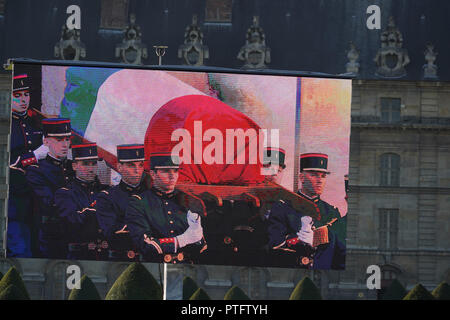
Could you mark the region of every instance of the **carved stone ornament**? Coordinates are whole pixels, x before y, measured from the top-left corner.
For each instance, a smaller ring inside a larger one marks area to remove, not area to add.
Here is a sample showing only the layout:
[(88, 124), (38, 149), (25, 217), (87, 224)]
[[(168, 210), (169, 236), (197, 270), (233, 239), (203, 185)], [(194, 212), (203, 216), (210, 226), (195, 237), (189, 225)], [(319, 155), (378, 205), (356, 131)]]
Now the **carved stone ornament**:
[(237, 58), (245, 62), (243, 69), (261, 69), (266, 68), (271, 61), (270, 52), (270, 48), (266, 46), (265, 41), (265, 35), (263, 29), (259, 25), (259, 17), (254, 15), (253, 20), (253, 24), (248, 30), (246, 36), (246, 44), (241, 48)]
[(61, 37), (60, 41), (55, 45), (54, 50), (54, 56), (63, 60), (79, 60), (86, 57), (86, 51), (85, 46), (80, 40), (80, 29), (69, 29), (65, 23), (62, 28)]
[(128, 26), (124, 29), (124, 37), (122, 43), (117, 45), (115, 51), (115, 57), (121, 59), (121, 61), (127, 64), (131, 64), (142, 65), (142, 60), (148, 58), (147, 47), (141, 41), (142, 35), (140, 27), (136, 25), (136, 18), (134, 14), (130, 14), (130, 22)]
[(430, 44), (428, 44), (424, 53), (426, 62), (428, 62), (423, 66), (424, 70), (424, 78), (427, 79), (437, 79), (437, 65), (434, 63), (437, 57), (438, 53), (434, 52), (434, 45)]
[(346, 65), (346, 71), (347, 73), (358, 74), (360, 65), (358, 61), (359, 57), (359, 52), (354, 44), (355, 43), (350, 42), (350, 49), (347, 54), (347, 57), (349, 61)]
[(405, 76), (406, 74), (405, 66), (409, 64), (410, 60), (406, 49), (402, 48), (403, 44), (403, 39), (402, 35), (395, 25), (393, 17), (390, 17), (386, 30), (381, 33), (381, 47), (378, 51), (374, 60), (378, 67), (375, 74), (382, 77), (397, 78)]
[(197, 17), (195, 14), (192, 19), (192, 24), (186, 27), (186, 30), (184, 36), (184, 44), (180, 45), (178, 51), (178, 58), (183, 59), (183, 63), (186, 65), (196, 66), (200, 66), (204, 65), (204, 60), (209, 58), (209, 50), (207, 46), (203, 44), (203, 34), (198, 26), (197, 21)]

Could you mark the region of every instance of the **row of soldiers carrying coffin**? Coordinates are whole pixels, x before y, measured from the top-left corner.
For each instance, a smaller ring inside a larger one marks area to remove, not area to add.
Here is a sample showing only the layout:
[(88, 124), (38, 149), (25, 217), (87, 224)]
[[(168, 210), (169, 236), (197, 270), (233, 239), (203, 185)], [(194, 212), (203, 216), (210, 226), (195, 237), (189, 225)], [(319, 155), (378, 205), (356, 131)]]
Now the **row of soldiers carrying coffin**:
[[(126, 261), (132, 260), (244, 265), (283, 266), (299, 266), (324, 269), (343, 269), (345, 256), (345, 219), (341, 219), (338, 209), (319, 199), (326, 179), (328, 157), (323, 154), (303, 154), (300, 159), (302, 189), (299, 193), (317, 203), (321, 213), (317, 219), (304, 216), (281, 199), (270, 208), (262, 210), (244, 202), (226, 202), (223, 207), (210, 208), (211, 213), (203, 222), (199, 215), (184, 208), (175, 201), (175, 188), (178, 178), (178, 166), (169, 154), (151, 155), (150, 160), (152, 187), (147, 189), (143, 182), (144, 149), (142, 145), (117, 145), (117, 169), (123, 178), (119, 184), (111, 187), (100, 184), (97, 177), (97, 148), (95, 144), (70, 145), (71, 130), (70, 119), (43, 119), (40, 127), (29, 115), (29, 89), (26, 75), (14, 76), (12, 107), (13, 113), (11, 127), (10, 190), (9, 196), (7, 254), (12, 257), (31, 257)], [(281, 149), (268, 149), (267, 153), (274, 152), (278, 158), (277, 164), (268, 163), (264, 165), (267, 179), (276, 182), (280, 178), (285, 167), (284, 162), (285, 152)], [(320, 231), (324, 225), (326, 230), (322, 244), (314, 243)], [(72, 149), (72, 159), (67, 161), (68, 149)]]

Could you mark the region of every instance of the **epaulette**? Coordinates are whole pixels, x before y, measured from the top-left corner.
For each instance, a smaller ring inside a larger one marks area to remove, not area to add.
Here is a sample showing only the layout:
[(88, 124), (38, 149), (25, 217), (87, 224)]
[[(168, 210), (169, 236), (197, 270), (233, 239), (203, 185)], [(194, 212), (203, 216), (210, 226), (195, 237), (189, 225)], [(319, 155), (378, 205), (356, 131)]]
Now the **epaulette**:
[(104, 193), (108, 195), (109, 195), (109, 192), (105, 190), (100, 191)]
[(142, 199), (139, 195), (133, 194), (132, 197), (134, 197), (140, 200), (142, 200)]

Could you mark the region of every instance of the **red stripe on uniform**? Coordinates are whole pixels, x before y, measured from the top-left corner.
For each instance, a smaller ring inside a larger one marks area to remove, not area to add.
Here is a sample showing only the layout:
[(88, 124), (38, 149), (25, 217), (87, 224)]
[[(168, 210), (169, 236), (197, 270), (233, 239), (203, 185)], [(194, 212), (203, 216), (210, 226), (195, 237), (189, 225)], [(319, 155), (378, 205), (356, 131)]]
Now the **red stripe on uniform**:
[(93, 147), (97, 145), (94, 143), (90, 144), (86, 144), (78, 145), (72, 145), (71, 147), (72, 149), (75, 148), (89, 147)]
[(301, 158), (316, 157), (322, 157), (328, 159), (328, 155), (324, 154), (312, 153), (307, 153), (309, 154), (304, 154), (300, 156)]
[(127, 149), (144, 149), (144, 146), (136, 145), (138, 146), (131, 146), (117, 147), (118, 150)]
[(70, 123), (70, 120), (53, 121), (49, 120), (42, 120), (42, 123), (45, 124), (59, 124)]
[(20, 75), (14, 76), (14, 79), (18, 79), (27, 78), (28, 77), (27, 74), (24, 74)]

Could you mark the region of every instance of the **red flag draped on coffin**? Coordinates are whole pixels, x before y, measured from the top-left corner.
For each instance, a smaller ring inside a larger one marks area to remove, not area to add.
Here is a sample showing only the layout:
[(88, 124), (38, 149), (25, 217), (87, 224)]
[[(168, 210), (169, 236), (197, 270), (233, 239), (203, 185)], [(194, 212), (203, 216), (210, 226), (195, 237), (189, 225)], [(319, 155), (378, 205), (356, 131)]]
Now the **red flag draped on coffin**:
[[(262, 141), (263, 137), (257, 124), (243, 113), (212, 97), (199, 95), (188, 95), (170, 100), (157, 111), (151, 119), (145, 135), (145, 156), (147, 161), (151, 154), (170, 153), (179, 155), (181, 159), (179, 181), (203, 184), (240, 185), (256, 184), (262, 182), (265, 177), (261, 175), (260, 146), (258, 141)], [(146, 160), (146, 170), (149, 170), (149, 164)], [(236, 138), (233, 134), (237, 134), (241, 138)], [(240, 141), (245, 135), (245, 139)]]

